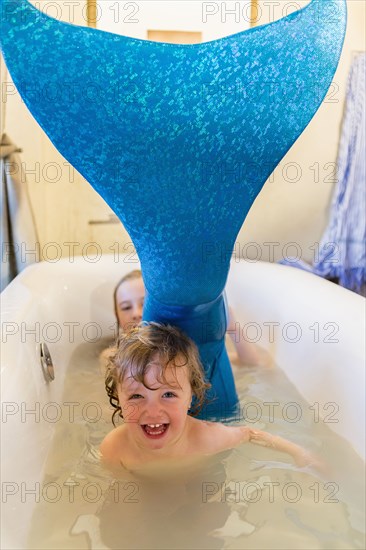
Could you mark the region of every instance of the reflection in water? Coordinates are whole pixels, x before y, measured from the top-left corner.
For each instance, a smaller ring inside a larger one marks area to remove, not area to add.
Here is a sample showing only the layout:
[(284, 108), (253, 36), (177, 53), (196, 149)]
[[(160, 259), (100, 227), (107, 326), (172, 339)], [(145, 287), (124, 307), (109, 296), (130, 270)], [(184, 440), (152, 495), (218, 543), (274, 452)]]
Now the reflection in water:
[[(144, 472), (121, 470), (112, 474), (101, 466), (98, 449), (103, 438), (111, 429), (111, 414), (98, 364), (98, 355), (106, 342), (97, 345), (83, 344), (76, 349), (72, 358), (62, 401), (76, 403), (73, 416), (61, 415), (69, 420), (57, 425), (55, 438), (48, 459), (43, 487), (50, 488), (35, 510), (29, 541), (29, 548), (122, 549), (208, 548), (257, 549), (293, 548), (326, 549), (364, 548), (364, 475), (362, 462), (343, 440), (335, 435), (317, 418), (314, 406), (306, 404), (281, 372), (256, 369), (237, 368), (235, 372), (245, 420), (241, 418), (232, 419), (231, 423), (245, 423), (284, 436), (318, 453), (329, 463), (329, 474), (326, 480), (310, 469), (301, 469), (293, 465), (291, 458), (268, 449), (249, 444), (194, 463), (190, 462), (152, 467)], [(51, 489), (59, 488), (60, 499), (53, 498)]]

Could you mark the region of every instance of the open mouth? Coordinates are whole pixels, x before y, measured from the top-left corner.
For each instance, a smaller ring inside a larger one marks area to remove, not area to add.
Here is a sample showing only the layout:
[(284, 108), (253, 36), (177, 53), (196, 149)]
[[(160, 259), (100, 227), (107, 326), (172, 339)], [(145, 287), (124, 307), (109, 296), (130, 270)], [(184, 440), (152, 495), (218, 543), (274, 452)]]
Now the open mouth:
[(143, 431), (146, 436), (153, 439), (157, 439), (163, 437), (167, 431), (169, 426), (169, 424), (145, 424), (141, 426), (143, 430)]

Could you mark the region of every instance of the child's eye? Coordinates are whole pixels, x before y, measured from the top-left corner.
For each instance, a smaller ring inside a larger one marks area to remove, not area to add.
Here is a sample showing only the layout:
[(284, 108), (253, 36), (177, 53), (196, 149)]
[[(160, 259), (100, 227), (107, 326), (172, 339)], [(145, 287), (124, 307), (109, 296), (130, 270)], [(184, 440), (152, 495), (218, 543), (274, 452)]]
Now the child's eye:
[(140, 394), (134, 394), (130, 396), (129, 399), (129, 400), (132, 399), (136, 399), (142, 397)]
[(176, 397), (176, 394), (170, 391), (166, 392), (163, 395), (163, 397)]

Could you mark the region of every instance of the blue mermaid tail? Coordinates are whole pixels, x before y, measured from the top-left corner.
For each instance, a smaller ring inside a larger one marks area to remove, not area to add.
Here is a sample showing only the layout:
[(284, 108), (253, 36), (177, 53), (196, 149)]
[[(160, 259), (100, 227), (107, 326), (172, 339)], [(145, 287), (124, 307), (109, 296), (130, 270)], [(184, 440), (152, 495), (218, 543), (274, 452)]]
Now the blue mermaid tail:
[(235, 387), (224, 344), (226, 321), (222, 294), (226, 282), (231, 254), (236, 237), (251, 206), (266, 180), (314, 116), (330, 85), (340, 57), (346, 26), (346, 0), (313, 0), (306, 7), (275, 22), (203, 44), (176, 45), (139, 40), (62, 22), (42, 14), (26, 0), (1, 0), (1, 47), (12, 78), (29, 110), (59, 151), (90, 183), (120, 218), (130, 235), (140, 259), (147, 292), (144, 320), (170, 321), (185, 329), (199, 346), (207, 376), (215, 385), (213, 392), (225, 403), (235, 403)]

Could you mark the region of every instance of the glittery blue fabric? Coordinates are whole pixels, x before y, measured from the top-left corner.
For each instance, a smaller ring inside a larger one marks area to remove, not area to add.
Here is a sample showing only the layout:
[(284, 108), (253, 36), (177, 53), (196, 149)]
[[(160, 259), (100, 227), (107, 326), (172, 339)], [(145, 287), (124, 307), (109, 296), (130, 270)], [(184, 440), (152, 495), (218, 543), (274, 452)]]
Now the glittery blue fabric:
[(174, 322), (186, 330), (199, 346), (207, 376), (215, 386), (212, 394), (230, 405), (236, 401), (235, 387), (224, 346), (226, 322), (222, 294), (227, 277), (231, 252), (238, 232), (252, 204), (268, 177), (316, 113), (330, 85), (339, 60), (346, 27), (346, 0), (314, 0), (304, 8), (278, 21), (217, 40), (197, 45), (176, 45), (146, 41), (64, 23), (44, 15), (25, 0), (1, 0), (1, 47), (12, 78), (30, 111), (60, 152), (89, 182), (122, 220), (134, 243), (141, 263), (148, 294), (143, 318)]

